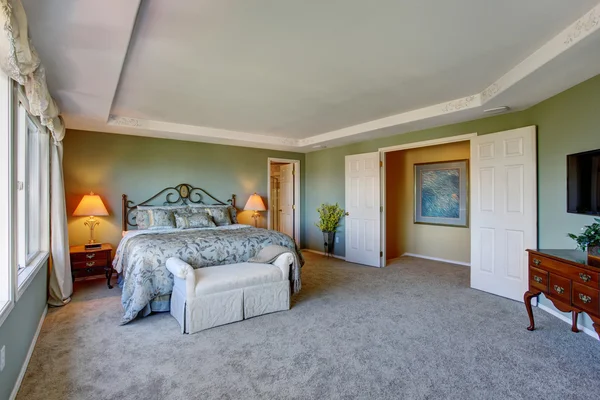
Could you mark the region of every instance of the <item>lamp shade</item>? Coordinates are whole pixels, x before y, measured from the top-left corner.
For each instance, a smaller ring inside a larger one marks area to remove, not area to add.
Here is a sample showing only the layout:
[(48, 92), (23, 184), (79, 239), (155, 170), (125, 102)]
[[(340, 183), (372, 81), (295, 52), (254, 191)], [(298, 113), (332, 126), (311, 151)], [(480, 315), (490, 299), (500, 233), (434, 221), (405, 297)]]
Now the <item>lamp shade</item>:
[(92, 192), (88, 195), (84, 195), (82, 199), (72, 215), (74, 216), (108, 216), (109, 214), (100, 197)]
[(266, 208), (263, 201), (261, 197), (255, 193), (251, 195), (246, 204), (243, 210), (263, 211), (267, 210), (266, 209)]

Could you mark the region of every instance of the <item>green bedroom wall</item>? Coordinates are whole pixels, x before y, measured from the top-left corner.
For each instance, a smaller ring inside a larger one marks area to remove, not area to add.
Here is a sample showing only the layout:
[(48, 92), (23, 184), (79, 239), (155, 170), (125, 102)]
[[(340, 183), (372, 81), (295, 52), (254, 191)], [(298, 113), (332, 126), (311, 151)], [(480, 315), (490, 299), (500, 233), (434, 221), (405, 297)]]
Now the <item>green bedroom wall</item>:
[[(306, 187), (309, 192), (319, 194), (306, 197), (304, 221), (306, 243), (305, 247), (323, 252), (323, 245), (322, 234), (313, 223), (318, 219), (317, 208), (323, 202), (338, 203), (344, 208), (345, 200), (344, 186), (345, 174), (344, 168), (346, 155), (375, 152), (380, 148), (421, 141), (476, 132), (482, 134), (517, 128), (533, 124), (526, 112), (518, 112), (499, 116), (403, 134), (319, 151), (306, 154)], [(340, 256), (345, 256), (345, 237), (343, 224), (338, 230), (339, 242), (335, 244), (334, 253)]]
[(8, 399), (14, 387), (34, 337), (46, 304), (47, 265), (42, 267), (4, 322), (0, 326), (0, 347), (6, 345), (6, 367), (0, 374), (0, 399)]
[[(574, 248), (574, 242), (565, 236), (569, 232), (577, 232), (582, 226), (591, 222), (592, 217), (566, 213), (566, 154), (600, 148), (600, 74), (525, 111), (398, 135), (310, 153), (306, 155), (307, 172), (306, 187), (308, 191), (319, 195), (306, 197), (305, 229), (306, 247), (317, 250), (322, 249), (322, 236), (313, 223), (317, 218), (316, 209), (321, 202), (337, 202), (344, 207), (344, 156), (349, 155), (377, 151), (378, 148), (469, 133), (486, 134), (531, 125), (537, 125), (538, 151), (538, 244), (540, 248)], [(345, 253), (343, 226), (339, 231), (340, 241), (335, 248), (334, 253), (343, 257)], [(591, 320), (584, 314), (583, 324), (591, 329)], [(554, 308), (548, 300), (541, 298), (541, 304)]]
[[(238, 210), (243, 208), (249, 196), (257, 191), (266, 201), (268, 177), (266, 160), (271, 157), (301, 160), (301, 187), (304, 194), (305, 168), (305, 154), (297, 153), (144, 137), (84, 131), (68, 130), (64, 140), (64, 158), (63, 162), (67, 208), (69, 219), (69, 240), (72, 245), (85, 243), (89, 236), (89, 229), (83, 225), (85, 218), (71, 216), (83, 195), (93, 191), (101, 196), (109, 212), (109, 217), (99, 217), (100, 224), (95, 230), (96, 241), (112, 243), (115, 248), (121, 237), (121, 199), (124, 192), (136, 203), (145, 200), (165, 187), (186, 183), (203, 188), (217, 198), (224, 201), (236, 193)], [(253, 224), (250, 211), (238, 213), (239, 222)], [(263, 213), (260, 222), (266, 227), (267, 214)]]

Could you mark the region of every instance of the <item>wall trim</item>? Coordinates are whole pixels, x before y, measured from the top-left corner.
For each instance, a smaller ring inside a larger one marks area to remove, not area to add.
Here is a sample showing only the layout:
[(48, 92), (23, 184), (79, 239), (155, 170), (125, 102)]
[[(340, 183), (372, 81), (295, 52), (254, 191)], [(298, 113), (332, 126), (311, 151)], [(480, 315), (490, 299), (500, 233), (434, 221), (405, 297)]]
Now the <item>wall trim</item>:
[(466, 134), (423, 141), (409, 143), (381, 148), (379, 148), (379, 152), (383, 153), (404, 150), (438, 145), (457, 142), (466, 141), (470, 141), (474, 137), (478, 135), (477, 133), (470, 133)]
[(25, 375), (27, 369), (36, 344), (48, 310), (48, 305), (46, 305), (42, 314), (32, 341), (28, 351), (22, 367), (14, 387), (9, 398), (10, 400), (14, 400), (17, 395)]
[(470, 267), (471, 265), (470, 263), (451, 260), (440, 258), (427, 256), (413, 253), (404, 253), (401, 257), (407, 256), (435, 261), (443, 262), (453, 264), (465, 266)]
[[(538, 308), (548, 313), (565, 322), (571, 326), (572, 321), (570, 317), (567, 317), (561, 313), (553, 309), (538, 302)], [(578, 328), (586, 334), (592, 337), (597, 340), (599, 340), (598, 334), (593, 330), (582, 325), (582, 324), (578, 323)]]
[[(300, 251), (304, 251), (312, 253), (317, 254), (324, 256), (326, 256), (327, 255), (323, 252), (311, 249), (305, 248), (307, 249), (303, 249)], [(332, 257), (337, 259), (344, 260), (345, 262), (345, 257), (336, 255), (332, 255)]]

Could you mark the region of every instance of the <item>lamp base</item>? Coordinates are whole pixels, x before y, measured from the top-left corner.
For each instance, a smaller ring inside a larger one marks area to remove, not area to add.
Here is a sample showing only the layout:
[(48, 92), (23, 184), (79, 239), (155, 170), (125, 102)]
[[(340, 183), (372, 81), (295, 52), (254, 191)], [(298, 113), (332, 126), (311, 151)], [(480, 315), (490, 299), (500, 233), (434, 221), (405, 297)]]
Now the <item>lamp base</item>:
[(95, 249), (100, 249), (102, 247), (102, 243), (87, 243), (89, 244), (85, 244), (84, 247), (86, 250)]

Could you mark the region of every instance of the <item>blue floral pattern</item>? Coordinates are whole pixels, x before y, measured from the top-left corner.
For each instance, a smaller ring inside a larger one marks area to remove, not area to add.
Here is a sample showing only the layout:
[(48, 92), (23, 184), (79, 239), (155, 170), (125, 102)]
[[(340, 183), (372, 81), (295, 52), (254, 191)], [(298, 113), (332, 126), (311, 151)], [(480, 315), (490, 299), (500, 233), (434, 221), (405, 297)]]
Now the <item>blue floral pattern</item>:
[[(243, 262), (256, 255), (261, 248), (272, 244), (284, 246), (297, 252), (301, 264), (303, 264), (302, 256), (292, 238), (280, 232), (242, 225), (235, 225), (224, 228), (213, 228), (178, 230), (155, 232), (150, 231), (142, 232), (133, 231), (134, 235), (123, 239), (118, 247), (113, 264), (115, 270), (122, 273), (122, 305), (124, 309), (122, 324), (130, 322), (142, 311), (141, 315), (147, 314), (149, 309), (165, 311), (165, 296), (172, 292), (173, 284), (173, 276), (166, 268), (166, 260), (171, 257), (177, 257), (188, 263), (194, 268), (199, 268)], [(154, 300), (162, 302), (160, 307), (151, 307)]]

